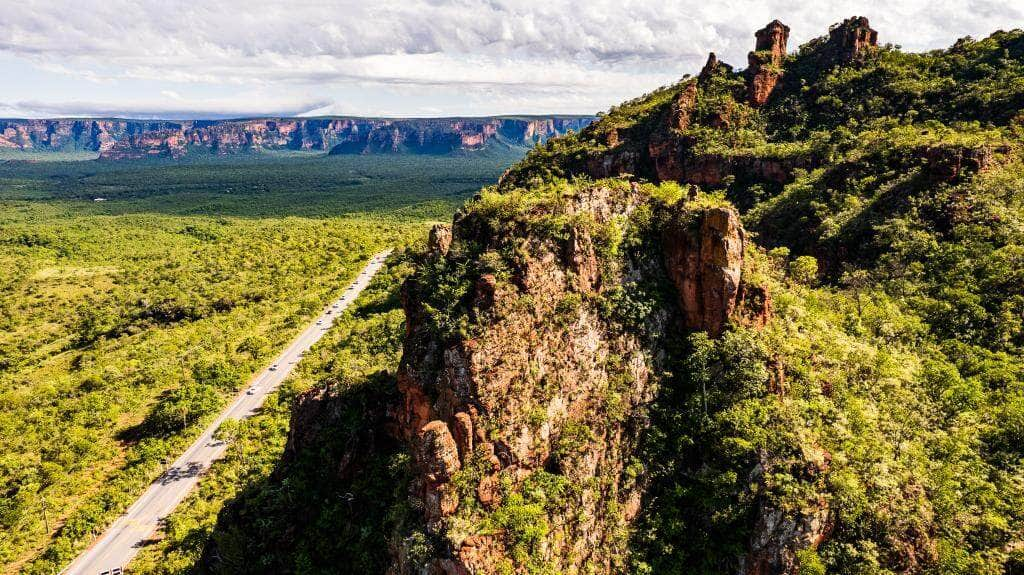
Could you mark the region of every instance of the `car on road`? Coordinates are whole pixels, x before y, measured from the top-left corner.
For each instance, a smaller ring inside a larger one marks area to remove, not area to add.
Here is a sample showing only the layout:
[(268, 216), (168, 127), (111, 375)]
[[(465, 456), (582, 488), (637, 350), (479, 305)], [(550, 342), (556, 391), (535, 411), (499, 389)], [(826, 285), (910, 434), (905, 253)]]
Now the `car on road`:
[(318, 319), (316, 322), (317, 325), (321, 325), (323, 322), (323, 320), (322, 319)]
[(331, 314), (333, 310), (329, 309), (327, 311), (326, 309), (326, 314)]
[(269, 369), (271, 371), (276, 371), (278, 367), (278, 364), (274, 363)]
[(246, 395), (253, 395), (255, 394), (257, 389), (256, 386), (253, 386), (248, 389), (246, 393), (248, 394)]

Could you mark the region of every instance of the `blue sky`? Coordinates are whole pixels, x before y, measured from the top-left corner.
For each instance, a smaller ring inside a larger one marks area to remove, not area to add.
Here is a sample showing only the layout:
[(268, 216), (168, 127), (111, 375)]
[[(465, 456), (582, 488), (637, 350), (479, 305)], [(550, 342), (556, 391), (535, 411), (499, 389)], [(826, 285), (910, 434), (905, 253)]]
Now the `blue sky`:
[(880, 34), (880, 39), (916, 51), (945, 47), (964, 35), (982, 37), (995, 30), (1024, 27), (1024, 0), (799, 1), (590, 0), (584, 1), (441, 0), (276, 2), (225, 0), (218, 2), (91, 0), (62, 1), (0, 0), (0, 117), (105, 116), (187, 118), (328, 114), (395, 117), (510, 114), (593, 113), (697, 71), (710, 50), (737, 67), (743, 67), (756, 29), (776, 17), (791, 27), (790, 49), (827, 31), (829, 25), (851, 15), (865, 15)]

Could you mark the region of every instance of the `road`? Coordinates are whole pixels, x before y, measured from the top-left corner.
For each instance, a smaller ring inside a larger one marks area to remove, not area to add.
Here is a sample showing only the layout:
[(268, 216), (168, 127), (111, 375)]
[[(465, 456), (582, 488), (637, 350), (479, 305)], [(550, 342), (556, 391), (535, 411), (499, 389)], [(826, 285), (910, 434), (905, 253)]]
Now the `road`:
[(305, 352), (322, 337), (339, 312), (347, 307), (369, 283), (372, 278), (380, 269), (391, 249), (374, 256), (351, 285), (275, 358), (271, 365), (253, 377), (250, 383), (185, 452), (89, 548), (75, 559), (62, 573), (69, 575), (96, 575), (113, 572), (128, 565), (143, 545), (156, 531), (162, 519), (172, 512), (197, 484), (203, 473), (226, 452), (226, 444), (213, 438), (214, 433), (225, 420), (248, 418), (261, 406), (267, 396), (282, 383)]

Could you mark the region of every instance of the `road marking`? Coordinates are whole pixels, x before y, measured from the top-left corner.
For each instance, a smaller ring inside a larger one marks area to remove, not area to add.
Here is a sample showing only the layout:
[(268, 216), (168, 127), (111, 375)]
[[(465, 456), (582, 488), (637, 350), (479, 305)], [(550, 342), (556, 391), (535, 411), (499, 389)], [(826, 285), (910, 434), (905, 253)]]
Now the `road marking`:
[(339, 298), (333, 301), (278, 355), (271, 360), (270, 365), (252, 378), (231, 403), (145, 492), (88, 548), (60, 573), (68, 575), (98, 575), (103, 572), (125, 567), (141, 549), (144, 542), (156, 532), (162, 520), (173, 511), (198, 483), (211, 464), (222, 457), (227, 448), (226, 442), (213, 440), (215, 432), (226, 419), (241, 419), (249, 417), (262, 405), (267, 395), (273, 392), (287, 377), (306, 351), (322, 338), (339, 313), (350, 305), (380, 269), (391, 250), (386, 250), (375, 255), (350, 285), (343, 289)]

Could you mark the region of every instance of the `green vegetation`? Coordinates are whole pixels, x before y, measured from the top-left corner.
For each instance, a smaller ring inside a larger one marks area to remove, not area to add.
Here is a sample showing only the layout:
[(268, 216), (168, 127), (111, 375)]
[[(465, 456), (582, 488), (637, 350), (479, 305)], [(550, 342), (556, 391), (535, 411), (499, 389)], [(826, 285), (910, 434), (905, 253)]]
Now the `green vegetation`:
[[(406, 500), (408, 456), (395, 443), (380, 437), (369, 437), (388, 398), (395, 393), (394, 376), (401, 349), (404, 317), (399, 305), (398, 288), (410, 269), (400, 254), (393, 257), (351, 308), (338, 317), (334, 326), (298, 366), (296, 372), (254, 417), (220, 431), (229, 442), (228, 454), (214, 466), (195, 493), (168, 519), (165, 538), (146, 548), (132, 566), (139, 573), (173, 574), (191, 572), (206, 552), (218, 558), (209, 567), (216, 573), (261, 572), (330, 572), (338, 565), (350, 565), (371, 574), (385, 571), (388, 559), (387, 548), (379, 543), (403, 528), (408, 511)], [(319, 402), (305, 403), (317, 425), (318, 432), (282, 458), (294, 402), (309, 390), (328, 390)], [(343, 453), (359, 452), (346, 469), (337, 468)]]
[[(1019, 359), (1004, 355), (987, 363), (988, 373), (962, 364), (963, 343), (932, 337), (924, 320), (902, 301), (879, 288), (807, 288), (805, 279), (760, 261), (775, 301), (777, 319), (761, 333), (737, 327), (716, 341), (695, 333), (678, 350), (679, 366), (655, 408), (656, 426), (649, 448), (659, 503), (642, 522), (636, 540), (654, 573), (720, 572), (745, 551), (754, 531), (759, 507), (766, 505), (796, 514), (815, 507), (824, 493), (835, 529), (816, 554), (805, 551), (800, 556), (802, 572), (889, 573), (895, 563), (907, 561), (905, 541), (935, 573), (996, 573), (1013, 560), (1008, 550), (1020, 536), (1022, 523), (1021, 477), (1015, 468), (1022, 455), (1018, 447), (1008, 451), (986, 438), (1001, 434), (1007, 387), (1019, 387), (1024, 369)], [(997, 373), (1004, 378), (997, 386), (981, 383)]]
[[(786, 58), (782, 86), (762, 109), (747, 104), (745, 78), (724, 68), (700, 81), (686, 130), (668, 126), (675, 105), (696, 80), (688, 79), (617, 107), (581, 133), (549, 141), (512, 168), (499, 187), (466, 208), (498, 235), (558, 238), (568, 227), (557, 200), (595, 185), (619, 186), (617, 179), (589, 182), (588, 177), (628, 171), (653, 202), (650, 212), (635, 211), (620, 247), (601, 254), (604, 267), (644, 270), (645, 278), (614, 285), (595, 302), (609, 329), (644, 335), (667, 360), (642, 455), (650, 484), (648, 505), (631, 535), (633, 570), (645, 573), (736, 573), (766, 527), (758, 520), (776, 511), (799, 531), (824, 512), (830, 525), (821, 547), (794, 549), (798, 573), (1019, 573), (1024, 563), (1024, 451), (1021, 431), (1024, 418), (1024, 153), (1020, 124), (1024, 101), (1024, 32), (1016, 30), (925, 54), (907, 54), (887, 45), (844, 63), (824, 37)], [(737, 322), (719, 338), (677, 332), (670, 324), (652, 331), (650, 319), (674, 289), (649, 258), (662, 252), (658, 211), (684, 195), (674, 184), (647, 185), (659, 176), (651, 144), (667, 143), (679, 165), (710, 169), (694, 176), (702, 185), (699, 202), (733, 202), (757, 245), (746, 252), (744, 280), (771, 293), (774, 317), (763, 329)], [(529, 536), (548, 522), (521, 486), (515, 502), (515, 526), (507, 543), (529, 547)], [(459, 321), (458, 306), (445, 310), (447, 323)], [(531, 568), (533, 557), (519, 556), (515, 566)], [(612, 391), (609, 414), (617, 413)], [(551, 325), (566, 325), (555, 313)], [(474, 269), (469, 256), (461, 269)]]
[(306, 156), (212, 159), (202, 162), (10, 162), (0, 165), (0, 311), (0, 560), (5, 572), (47, 573), (62, 566), (161, 471), (161, 460), (173, 458), (234, 393), (377, 251), (388, 246), (403, 246), (421, 237), (430, 221), (447, 217), (458, 203), (498, 174), (510, 157), (409, 158), (317, 157)]

